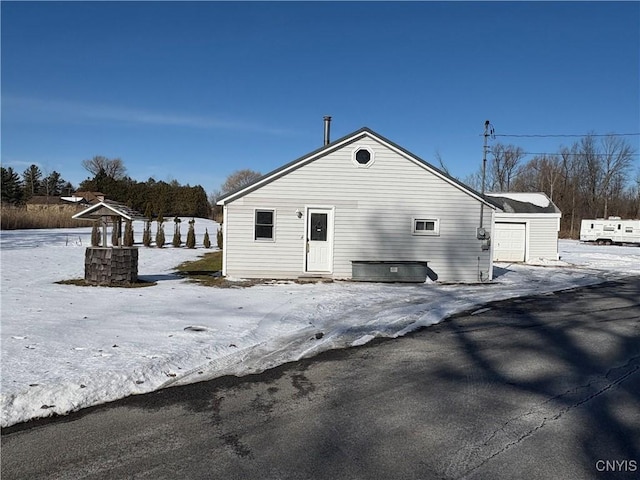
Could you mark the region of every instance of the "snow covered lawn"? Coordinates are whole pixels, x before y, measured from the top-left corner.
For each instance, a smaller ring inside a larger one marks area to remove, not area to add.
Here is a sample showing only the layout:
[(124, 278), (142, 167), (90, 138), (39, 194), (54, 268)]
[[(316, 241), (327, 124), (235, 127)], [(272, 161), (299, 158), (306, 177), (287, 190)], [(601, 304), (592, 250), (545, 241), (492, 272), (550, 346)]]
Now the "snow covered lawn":
[[(168, 246), (162, 249), (140, 247), (139, 276), (158, 285), (144, 288), (102, 288), (55, 284), (56, 281), (83, 277), (85, 248), (90, 242), (90, 229), (0, 231), (2, 376), (1, 405), (2, 427), (44, 416), (66, 413), (127, 396), (230, 374), (239, 375), (257, 372), (330, 349), (361, 345), (378, 336), (396, 337), (435, 323), (454, 313), (476, 308), (491, 301), (582, 286), (628, 275), (640, 275), (640, 247), (587, 246), (574, 241), (560, 241), (562, 261), (550, 266), (496, 264), (494, 283), (485, 285), (395, 284), (373, 284), (349, 282), (303, 284), (280, 282), (244, 288), (211, 288), (192, 284), (173, 274), (177, 265), (207, 252), (201, 246), (205, 227), (215, 243), (216, 223), (204, 220), (195, 221), (199, 248), (192, 250)], [(136, 241), (140, 240), (142, 228), (136, 224)], [(172, 226), (169, 221), (167, 238), (170, 245)]]

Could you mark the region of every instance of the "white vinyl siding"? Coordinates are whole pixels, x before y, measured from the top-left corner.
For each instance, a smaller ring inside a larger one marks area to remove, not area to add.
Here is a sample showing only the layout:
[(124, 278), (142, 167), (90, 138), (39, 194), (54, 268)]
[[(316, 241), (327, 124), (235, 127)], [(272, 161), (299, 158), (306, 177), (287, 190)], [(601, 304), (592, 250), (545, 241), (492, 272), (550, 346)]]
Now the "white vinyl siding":
[(528, 227), (529, 245), (527, 261), (537, 260), (541, 259), (548, 260), (559, 260), (558, 247), (558, 235), (560, 224), (560, 214), (549, 214), (548, 218), (540, 217), (536, 217), (528, 219)]
[[(303, 274), (305, 262), (305, 219), (297, 216), (296, 211), (305, 211), (307, 207), (321, 206), (334, 208), (333, 278), (351, 278), (351, 262), (355, 260), (400, 261), (407, 260), (426, 261), (441, 281), (477, 282), (481, 271), (485, 280), (490, 273), (492, 262), (489, 250), (481, 250), (481, 242), (476, 237), (476, 230), (479, 225), (480, 201), (461, 189), (368, 136), (296, 169), (227, 204), (225, 223), (226, 274), (230, 276), (288, 278)], [(267, 205), (277, 210), (277, 218), (274, 230), (277, 242), (253, 242), (253, 211)], [(413, 219), (440, 219), (438, 236), (412, 234)], [(368, 168), (357, 168), (352, 161), (353, 151), (364, 146), (375, 155), (375, 163)], [(485, 205), (483, 225), (492, 225), (493, 210)]]

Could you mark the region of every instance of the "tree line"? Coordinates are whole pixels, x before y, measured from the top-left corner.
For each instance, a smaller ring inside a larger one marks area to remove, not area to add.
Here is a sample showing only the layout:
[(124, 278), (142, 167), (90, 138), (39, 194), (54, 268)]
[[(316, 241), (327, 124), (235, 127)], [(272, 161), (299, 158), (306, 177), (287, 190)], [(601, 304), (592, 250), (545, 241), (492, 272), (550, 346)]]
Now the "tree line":
[(185, 216), (208, 218), (211, 210), (205, 190), (200, 186), (181, 185), (178, 181), (164, 182), (150, 178), (145, 182), (139, 182), (127, 176), (124, 164), (120, 158), (111, 159), (101, 156), (96, 156), (91, 159), (85, 160), (81, 163), (94, 176), (81, 182), (77, 189), (70, 183), (64, 180), (59, 172), (55, 171), (45, 177), (37, 165), (31, 165), (20, 175), (10, 167), (1, 167), (1, 194), (2, 204), (21, 206), (35, 196), (69, 196), (77, 190), (103, 193), (108, 199), (123, 203), (142, 213), (151, 211), (150, 215)]
[(83, 181), (78, 188), (82, 191), (95, 191), (103, 193), (110, 199), (127, 205), (148, 217), (161, 215), (166, 216), (184, 216), (208, 218), (210, 214), (210, 207), (205, 190), (200, 185), (192, 187), (188, 185), (184, 186), (174, 180), (168, 183), (150, 178), (145, 182), (139, 182), (128, 177), (117, 179), (109, 176), (104, 171), (100, 171), (94, 178)]
[(69, 182), (64, 180), (59, 172), (55, 171), (44, 177), (43, 173), (37, 165), (33, 164), (24, 171), (21, 175), (14, 171), (12, 167), (1, 167), (1, 199), (3, 204), (20, 205), (24, 203), (34, 196), (55, 196), (70, 195), (74, 190), (73, 185)]
[[(600, 136), (590, 133), (569, 146), (561, 146), (556, 153), (533, 155), (529, 161), (524, 161), (526, 153), (520, 146), (497, 143), (491, 146), (486, 168), (485, 188), (486, 192), (543, 192), (562, 210), (561, 235), (575, 238), (579, 235), (580, 221), (586, 218), (606, 218), (610, 216), (618, 216), (622, 218), (640, 218), (640, 170), (633, 172), (633, 162), (637, 152), (624, 137), (612, 134)], [(465, 183), (479, 191), (482, 187), (482, 171), (480, 170), (465, 179)]]

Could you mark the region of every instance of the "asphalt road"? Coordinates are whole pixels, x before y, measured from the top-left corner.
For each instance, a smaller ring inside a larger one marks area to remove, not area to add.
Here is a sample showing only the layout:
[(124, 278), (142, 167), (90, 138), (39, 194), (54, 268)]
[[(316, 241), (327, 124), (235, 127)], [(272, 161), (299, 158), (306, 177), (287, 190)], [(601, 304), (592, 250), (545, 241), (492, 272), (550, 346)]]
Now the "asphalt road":
[(402, 339), (378, 341), (360, 348), (330, 352), (310, 360), (289, 364), (259, 375), (242, 378), (226, 378), (135, 397), (59, 419), (6, 430), (2, 437), (2, 479), (256, 479), (541, 479), (640, 478), (640, 278), (549, 295), (492, 304), (489, 310), (473, 315), (461, 315)]

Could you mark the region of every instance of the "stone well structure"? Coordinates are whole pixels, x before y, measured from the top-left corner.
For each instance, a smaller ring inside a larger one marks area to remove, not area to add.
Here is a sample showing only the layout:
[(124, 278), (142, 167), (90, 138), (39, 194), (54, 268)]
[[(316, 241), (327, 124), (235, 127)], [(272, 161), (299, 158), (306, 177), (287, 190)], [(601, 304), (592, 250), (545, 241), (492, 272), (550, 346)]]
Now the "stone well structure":
[[(138, 248), (131, 246), (121, 246), (121, 225), (123, 220), (130, 222), (143, 216), (124, 205), (116, 202), (104, 200), (73, 216), (76, 219), (99, 221), (102, 226), (102, 245), (87, 247), (85, 254), (85, 282), (94, 285), (129, 285), (138, 282)], [(107, 227), (109, 223), (118, 229), (117, 241), (113, 241), (119, 245), (107, 246)]]
[(90, 284), (95, 285), (129, 285), (137, 282), (138, 278), (138, 247), (87, 247), (85, 254), (85, 281)]

